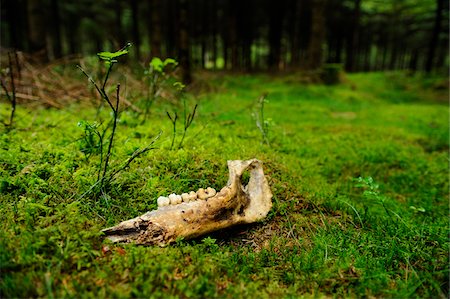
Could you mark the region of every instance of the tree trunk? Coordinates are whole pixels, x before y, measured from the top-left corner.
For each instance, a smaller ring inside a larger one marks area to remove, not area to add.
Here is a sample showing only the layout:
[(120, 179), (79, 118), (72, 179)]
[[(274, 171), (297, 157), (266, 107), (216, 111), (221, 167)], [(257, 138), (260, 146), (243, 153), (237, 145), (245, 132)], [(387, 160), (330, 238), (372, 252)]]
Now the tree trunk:
[(208, 41), (210, 32), (208, 27), (210, 23), (208, 22), (207, 17), (207, 8), (205, 7), (201, 7), (200, 11), (199, 9), (200, 14), (199, 19), (201, 20), (200, 24), (201, 24), (200, 30), (199, 30), (198, 34), (200, 38), (201, 54), (200, 64), (202, 69), (206, 69), (208, 46)]
[(162, 41), (162, 27), (160, 15), (161, 15), (161, 0), (150, 0), (150, 12), (151, 16), (150, 31), (150, 52), (152, 57), (161, 57), (162, 55), (161, 49)]
[(398, 56), (398, 48), (397, 43), (395, 37), (392, 42), (393, 42), (392, 47), (391, 56), (390, 58), (389, 69), (392, 70), (396, 69)]
[(319, 69), (322, 65), (322, 61), (323, 51), (322, 47), (324, 43), (325, 39), (325, 21), (324, 12), (326, 4), (326, 0), (312, 0), (312, 7), (311, 30), (310, 37), (307, 52), (307, 59), (306, 68), (310, 70), (314, 70)]
[(291, 42), (291, 65), (295, 67), (299, 66), (300, 62), (300, 40), (301, 28), (300, 24), (302, 9), (302, 2), (300, 1), (293, 1), (293, 2), (295, 6), (294, 11), (295, 11), (293, 15), (294, 15), (292, 25), (293, 27), (291, 33), (292, 31)]
[(51, 17), (52, 27), (52, 43), (53, 57), (56, 58), (61, 58), (62, 56), (62, 52), (61, 33), (60, 31), (61, 25), (59, 9), (59, 2), (56, 0), (52, 0), (51, 3), (52, 19)]
[(139, 10), (138, 1), (136, 0), (131, 0), (130, 5), (131, 5), (132, 21), (132, 32), (134, 47), (135, 54), (138, 61), (140, 60), (140, 44), (141, 44), (139, 32)]
[(114, 4), (115, 18), (115, 33), (117, 37), (117, 41), (118, 45), (116, 45), (117, 49), (122, 47), (126, 44), (126, 40), (124, 34), (124, 32), (122, 26), (122, 9), (121, 2), (120, 0), (116, 0)]
[(269, 46), (268, 67), (272, 70), (278, 70), (280, 62), (281, 56), (281, 45), (283, 13), (284, 13), (284, 0), (278, 0), (276, 5), (270, 7), (269, 24), (269, 34), (268, 38)]
[(343, 44), (342, 35), (341, 33), (336, 37), (336, 41), (335, 58), (334, 56), (335, 63), (342, 63), (342, 52)]
[(345, 67), (347, 71), (355, 71), (356, 49), (358, 44), (358, 40), (357, 38), (359, 33), (358, 30), (359, 23), (361, 11), (361, 0), (355, 0), (353, 14), (352, 19), (350, 23), (350, 30), (348, 39), (347, 43), (346, 54), (346, 63)]
[(411, 54), (411, 57), (409, 63), (409, 69), (413, 71), (415, 71), (417, 70), (418, 60), (418, 50), (414, 49)]
[(212, 57), (211, 57), (213, 65), (213, 69), (216, 70), (217, 66), (217, 37), (217, 8), (217, 2), (215, 1), (208, 1), (209, 4), (210, 2), (210, 11), (209, 11), (212, 30)]
[(382, 57), (381, 70), (386, 70), (387, 66), (387, 60), (388, 46), (386, 43), (384, 46), (383, 53)]
[(178, 31), (179, 23), (177, 19), (177, 0), (164, 0), (165, 9), (167, 13), (167, 22), (165, 23), (166, 27), (165, 44), (166, 51), (165, 53), (167, 57), (173, 57), (173, 58), (177, 57), (179, 45), (178, 44)]
[(238, 5), (237, 1), (231, 1), (228, 8), (228, 41), (229, 41), (228, 45), (231, 55), (229, 60), (227, 61), (232, 64), (230, 65), (231, 69), (236, 70), (239, 68), (238, 61), (238, 56), (237, 33), (237, 21), (236, 10), (238, 9)]
[(29, 41), (30, 51), (35, 55), (37, 59), (43, 62), (48, 60), (46, 45), (46, 17), (45, 13), (46, 9), (45, 4), (43, 0), (28, 0), (28, 5), (27, 9), (28, 13), (29, 35)]
[(180, 44), (179, 53), (179, 59), (180, 65), (182, 72), (182, 77), (183, 83), (187, 85), (192, 82), (191, 72), (190, 49), (189, 39), (188, 6), (188, 0), (179, 0), (179, 46)]
[(433, 62), (439, 38), (439, 35), (441, 31), (442, 15), (444, 3), (444, 0), (437, 0), (436, 7), (434, 23), (433, 31), (431, 37), (428, 50), (426, 63), (425, 67), (425, 71), (429, 73), (432, 70), (433, 66)]
[(23, 0), (18, 0), (16, 1), (7, 1), (1, 4), (2, 8), (5, 12), (6, 20), (8, 25), (9, 33), (9, 41), (11, 46), (16, 49), (22, 50), (26, 49), (23, 37), (22, 39), (23, 34), (27, 32), (25, 20), (27, 16), (26, 6)]
[(238, 33), (238, 45), (240, 49), (240, 66), (241, 70), (250, 71), (252, 66), (251, 63), (251, 46), (253, 37), (252, 22), (252, 1), (248, 0), (241, 3), (240, 8), (237, 12), (237, 28), (239, 28)]

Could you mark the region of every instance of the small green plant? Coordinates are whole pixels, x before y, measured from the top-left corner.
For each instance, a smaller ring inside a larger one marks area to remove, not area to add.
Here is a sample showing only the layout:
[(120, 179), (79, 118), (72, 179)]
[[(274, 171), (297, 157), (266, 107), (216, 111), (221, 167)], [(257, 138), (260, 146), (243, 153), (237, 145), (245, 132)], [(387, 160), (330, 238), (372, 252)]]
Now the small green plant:
[[(99, 132), (99, 125), (95, 123), (91, 124), (84, 122), (78, 123), (84, 130), (84, 135), (82, 139), (82, 150), (88, 158), (93, 154), (100, 154), (100, 159), (97, 180), (97, 182), (93, 184), (89, 190), (84, 193), (81, 198), (95, 190), (99, 191), (102, 195), (106, 196), (105, 189), (111, 182), (117, 173), (125, 169), (140, 155), (150, 150), (155, 142), (160, 138), (161, 132), (144, 148), (135, 150), (121, 166), (109, 170), (109, 162), (111, 157), (114, 141), (119, 115), (120, 91), (120, 83), (116, 87), (116, 101), (112, 102), (105, 89), (114, 64), (118, 62), (117, 58), (127, 54), (131, 44), (129, 43), (123, 48), (116, 52), (101, 52), (97, 54), (100, 60), (104, 61), (107, 68), (107, 71), (101, 87), (97, 83), (92, 77), (88, 75), (86, 71), (79, 66), (78, 67), (94, 86), (104, 101), (110, 106), (112, 113), (112, 118), (109, 125), (105, 127), (102, 133)], [(104, 141), (106, 133), (111, 125), (111, 132), (108, 139), (106, 151)]]
[[(188, 112), (187, 102), (186, 101), (186, 97), (184, 93), (185, 85), (180, 82), (174, 82), (174, 86), (177, 90), (177, 97), (182, 99), (183, 103), (183, 133), (180, 141), (178, 146), (178, 150), (182, 148), (186, 135), (188, 129), (191, 125), (194, 119), (198, 105), (199, 104), (195, 104), (195, 105), (191, 112)], [(177, 112), (174, 112), (173, 116), (168, 112), (166, 112), (168, 117), (173, 125), (173, 129), (172, 140), (170, 148), (172, 150), (174, 146), (176, 135), (176, 124), (178, 117)]]
[(186, 97), (184, 93), (185, 87), (185, 85), (179, 82), (177, 82), (173, 85), (177, 88), (179, 96), (183, 101), (183, 134), (179, 144), (178, 148), (182, 148), (184, 140), (188, 129), (192, 123), (195, 116), (196, 110), (198, 106), (196, 103), (192, 111), (188, 113), (188, 110), (186, 102)]
[(364, 188), (363, 195), (367, 200), (372, 201), (382, 206), (384, 210), (391, 220), (394, 220), (392, 216), (393, 212), (387, 208), (387, 197), (381, 194), (379, 190), (379, 185), (375, 183), (375, 182), (372, 177), (366, 177), (368, 178), (359, 177), (355, 179), (356, 183), (355, 187)]
[[(12, 61), (11, 54), (12, 53), (8, 52), (8, 69), (3, 71), (2, 70), (2, 74), (0, 77), (0, 82), (1, 86), (5, 93), (11, 105), (11, 111), (9, 121), (9, 123), (5, 123), (5, 126), (12, 128), (13, 126), (14, 117), (16, 108), (17, 101), (16, 100), (16, 90), (13, 71), (13, 65)], [(8, 89), (8, 88), (3, 76), (4, 73), (8, 73), (10, 77), (11, 95)], [(17, 55), (15, 55), (16, 64), (19, 75), (20, 77), (20, 70)]]
[(253, 111), (253, 116), (256, 122), (256, 125), (261, 134), (262, 139), (262, 143), (264, 143), (270, 146), (269, 136), (269, 129), (272, 124), (272, 119), (268, 118), (266, 119), (264, 114), (265, 104), (266, 103), (268, 103), (267, 97), (268, 93), (263, 93), (259, 98), (257, 104), (257, 111)]
[[(103, 162), (103, 150), (101, 153), (101, 157), (100, 161), (103, 163), (102, 168), (103, 168), (102, 172), (100, 176), (100, 189), (103, 189), (105, 182), (106, 174), (108, 170), (109, 162), (113, 145), (116, 130), (117, 126), (117, 122), (119, 115), (120, 91), (120, 84), (117, 84), (116, 89), (116, 101), (112, 102), (105, 89), (111, 72), (114, 64), (118, 62), (117, 59), (119, 57), (128, 54), (129, 48), (131, 47), (131, 43), (128, 43), (125, 47), (115, 52), (101, 52), (97, 54), (100, 59), (106, 64), (107, 70), (103, 83), (100, 87), (97, 83), (91, 76), (87, 74), (85, 70), (79, 66), (78, 67), (88, 79), (95, 87), (98, 92), (104, 101), (110, 106), (112, 113), (112, 130), (109, 139), (108, 145), (105, 157)], [(101, 136), (96, 131), (96, 136)], [(100, 142), (102, 142), (102, 138), (100, 138)]]
[(216, 239), (212, 238), (209, 236), (202, 239), (202, 245), (205, 251), (210, 252), (215, 252), (219, 249), (219, 245), (216, 243)]
[(148, 68), (145, 72), (146, 77), (148, 84), (147, 94), (146, 99), (144, 106), (144, 112), (143, 123), (147, 122), (146, 121), (151, 107), (157, 98), (160, 92), (161, 86), (164, 81), (168, 80), (166, 72), (168, 67), (171, 66), (174, 68), (178, 65), (177, 61), (171, 58), (168, 58), (163, 61), (157, 57), (153, 57), (150, 63)]
[(85, 156), (87, 161), (93, 154), (101, 154), (103, 151), (103, 137), (106, 130), (104, 130), (102, 135), (98, 130), (100, 125), (96, 122), (92, 123), (85, 121), (81, 121), (76, 125), (83, 129), (84, 133), (82, 137), (79, 141), (80, 150)]

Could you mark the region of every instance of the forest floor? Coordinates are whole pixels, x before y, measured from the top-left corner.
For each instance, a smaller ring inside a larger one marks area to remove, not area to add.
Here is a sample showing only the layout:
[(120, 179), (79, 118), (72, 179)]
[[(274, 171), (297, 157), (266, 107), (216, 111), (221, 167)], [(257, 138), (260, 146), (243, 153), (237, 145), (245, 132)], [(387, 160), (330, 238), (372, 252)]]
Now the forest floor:
[[(178, 148), (182, 132), (180, 123), (172, 151), (172, 125), (165, 112), (182, 109), (179, 103), (155, 102), (145, 123), (137, 112), (129, 109), (121, 112), (111, 159), (111, 168), (119, 167), (136, 149), (146, 147), (162, 129), (162, 134), (151, 150), (140, 156), (115, 176), (105, 194), (85, 193), (97, 181), (99, 159), (94, 137), (89, 143), (88, 124), (106, 122), (111, 117), (106, 105), (99, 111), (88, 103), (69, 104), (63, 109), (18, 105), (13, 129), (0, 133), (0, 229), (1, 297), (96, 298), (286, 298), (335, 296), (347, 297), (448, 298), (449, 286), (448, 150), (449, 140), (448, 81), (444, 78), (430, 78), (419, 75), (409, 76), (403, 73), (376, 73), (347, 75), (344, 83), (336, 86), (309, 84), (296, 74), (282, 76), (207, 74), (197, 74), (196, 96), (188, 96), (188, 107), (199, 104), (198, 110), (182, 148)], [(273, 193), (273, 208), (265, 220), (257, 224), (229, 229), (193, 240), (183, 240), (164, 248), (111, 243), (101, 238), (100, 230), (155, 209), (158, 196), (210, 187), (220, 190), (227, 182), (226, 160), (261, 159)], [(265, 140), (256, 124), (260, 110), (257, 99), (264, 93), (268, 93), (263, 116), (267, 135)], [(8, 120), (10, 106), (3, 100), (0, 104), (0, 119)]]

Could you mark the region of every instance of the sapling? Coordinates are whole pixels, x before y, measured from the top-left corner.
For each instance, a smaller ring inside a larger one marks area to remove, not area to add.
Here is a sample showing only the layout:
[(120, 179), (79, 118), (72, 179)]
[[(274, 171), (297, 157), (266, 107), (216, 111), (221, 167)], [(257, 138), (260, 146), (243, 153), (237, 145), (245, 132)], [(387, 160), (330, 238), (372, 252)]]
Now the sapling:
[[(117, 63), (117, 58), (124, 55), (128, 54), (128, 49), (132, 46), (129, 42), (125, 47), (118, 51), (113, 53), (111, 52), (101, 52), (97, 54), (100, 59), (104, 61), (107, 68), (107, 72), (100, 88), (97, 83), (84, 69), (79, 66), (78, 67), (89, 80), (93, 84), (103, 100), (105, 100), (110, 107), (112, 112), (112, 130), (109, 139), (108, 146), (105, 158), (103, 165), (103, 171), (101, 175), (99, 180), (101, 189), (104, 187), (105, 179), (108, 168), (116, 129), (117, 125), (117, 121), (119, 114), (120, 92), (120, 84), (117, 84), (116, 89), (116, 101), (113, 103), (105, 90), (108, 80), (114, 64)], [(101, 153), (101, 161), (103, 161), (103, 150)], [(100, 138), (101, 142), (103, 140)]]
[(106, 182), (105, 180), (108, 169), (111, 154), (119, 115), (120, 91), (120, 84), (117, 84), (116, 89), (116, 98), (114, 103), (110, 98), (105, 89), (114, 64), (117, 63), (117, 58), (127, 54), (131, 45), (129, 42), (124, 48), (116, 52), (101, 52), (97, 54), (100, 59), (104, 61), (107, 67), (107, 71), (101, 87), (97, 83), (81, 66), (77, 66), (94, 86), (103, 100), (108, 104), (112, 112), (112, 128), (105, 157), (103, 151), (103, 134), (95, 133), (98, 137), (101, 143), (100, 154), (100, 163), (98, 179), (100, 186), (102, 190)]
[[(177, 96), (183, 100), (183, 134), (179, 143), (178, 149), (182, 148), (185, 137), (188, 129), (191, 125), (194, 119), (198, 104), (195, 105), (192, 111), (188, 113), (188, 109), (184, 92), (185, 85), (179, 82), (174, 83), (174, 87), (177, 88)], [(172, 123), (173, 127), (173, 132), (171, 145), (170, 149), (172, 150), (175, 142), (176, 134), (176, 124), (178, 117), (177, 111), (176, 113), (175, 111), (173, 116), (168, 112), (166, 112), (168, 117)]]
[(195, 116), (196, 110), (198, 106), (196, 103), (192, 111), (188, 115), (187, 113), (187, 109), (186, 98), (184, 94), (184, 90), (185, 86), (178, 82), (174, 84), (179, 90), (180, 97), (182, 97), (183, 101), (183, 109), (184, 123), (183, 121), (184, 128), (182, 137), (178, 148), (181, 148), (186, 135), (186, 133), (188, 129), (192, 123)]
[[(97, 125), (89, 125), (84, 124), (85, 132), (87, 131), (88, 135), (86, 140), (89, 146), (94, 146), (94, 151), (97, 146), (100, 154), (100, 161), (97, 180), (87, 191), (80, 196), (80, 199), (94, 190), (100, 191), (106, 200), (105, 187), (114, 179), (115, 175), (129, 166), (131, 162), (135, 160), (140, 155), (152, 149), (153, 144), (159, 139), (161, 132), (153, 139), (149, 145), (142, 149), (137, 149), (122, 165), (117, 168), (109, 170), (110, 157), (111, 157), (119, 115), (120, 93), (120, 84), (117, 84), (115, 101), (111, 100), (106, 90), (107, 83), (112, 70), (113, 65), (118, 62), (116, 58), (126, 55), (131, 44), (129, 43), (125, 47), (118, 51), (113, 53), (109, 52), (101, 52), (97, 54), (100, 59), (104, 61), (107, 67), (107, 71), (105, 77), (101, 86), (82, 68), (79, 65), (78, 67), (94, 86), (102, 98), (109, 106), (112, 112), (112, 118), (110, 122), (106, 127), (102, 133), (98, 132)], [(104, 148), (103, 142), (106, 132), (111, 125), (111, 133), (109, 137), (106, 153), (104, 153), (105, 146)], [(98, 139), (98, 145), (93, 140), (95, 135)]]
[(256, 125), (259, 130), (261, 134), (263, 143), (265, 143), (270, 146), (270, 144), (268, 136), (269, 131), (269, 127), (271, 123), (271, 119), (266, 119), (264, 115), (264, 104), (268, 102), (266, 98), (267, 98), (267, 93), (263, 93), (258, 100), (258, 111), (253, 113), (253, 115), (256, 121)]
[(158, 96), (160, 91), (161, 85), (166, 77), (166, 69), (169, 65), (173, 65), (175, 68), (178, 64), (177, 61), (171, 58), (168, 58), (163, 61), (159, 57), (154, 57), (149, 64), (148, 68), (145, 72), (148, 83), (147, 96), (144, 109), (144, 117), (142, 123), (146, 122), (151, 107), (154, 102)]

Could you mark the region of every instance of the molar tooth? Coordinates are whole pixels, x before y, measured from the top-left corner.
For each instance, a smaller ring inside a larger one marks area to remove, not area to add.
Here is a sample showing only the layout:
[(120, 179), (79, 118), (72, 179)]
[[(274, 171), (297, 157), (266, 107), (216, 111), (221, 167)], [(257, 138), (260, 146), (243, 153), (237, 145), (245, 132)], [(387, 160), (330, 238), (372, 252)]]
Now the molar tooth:
[(208, 197), (208, 196), (204, 189), (202, 188), (201, 188), (197, 191), (197, 195), (198, 199), (202, 200), (206, 200)]
[(190, 201), (195, 201), (197, 198), (197, 193), (194, 191), (190, 191), (189, 196)]
[(172, 205), (176, 205), (178, 200), (177, 195), (174, 193), (173, 193), (169, 195), (170, 204)]
[(206, 191), (209, 197), (214, 197), (216, 194), (217, 193), (215, 189), (211, 187), (208, 187)]
[(189, 202), (191, 199), (190, 200), (190, 195), (187, 193), (182, 193), (181, 196), (183, 201), (185, 202)]
[(170, 201), (168, 197), (161, 196), (157, 199), (157, 203), (159, 207), (161, 207), (168, 206), (170, 203)]

